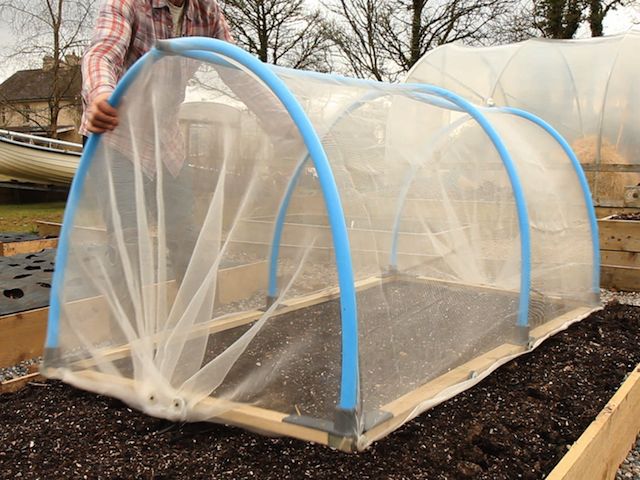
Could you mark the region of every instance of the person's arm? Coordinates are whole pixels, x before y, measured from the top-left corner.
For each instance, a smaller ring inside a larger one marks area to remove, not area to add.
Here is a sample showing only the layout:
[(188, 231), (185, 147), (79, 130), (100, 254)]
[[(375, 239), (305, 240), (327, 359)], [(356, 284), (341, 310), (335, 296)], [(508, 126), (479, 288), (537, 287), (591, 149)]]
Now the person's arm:
[(107, 0), (100, 8), (91, 43), (84, 55), (82, 62), (83, 84), (82, 94), (86, 110), (86, 129), (92, 133), (102, 133), (108, 130), (112, 130), (117, 126), (118, 120), (116, 110), (108, 104), (107, 100), (114, 89), (123, 69), (127, 50), (130, 44), (135, 13), (132, 0)]
[(214, 38), (226, 41), (230, 43), (234, 43), (234, 40), (230, 31), (230, 28), (226, 19), (223, 14), (221, 9), (216, 1), (215, 7), (217, 11), (213, 13), (216, 17), (215, 25), (213, 31), (213, 38)]

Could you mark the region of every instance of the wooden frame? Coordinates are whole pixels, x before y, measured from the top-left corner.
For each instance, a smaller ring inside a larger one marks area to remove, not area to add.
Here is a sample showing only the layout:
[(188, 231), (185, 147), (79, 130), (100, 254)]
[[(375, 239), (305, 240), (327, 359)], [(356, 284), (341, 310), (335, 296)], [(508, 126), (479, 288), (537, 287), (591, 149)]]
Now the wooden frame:
[[(461, 365), (412, 391), (381, 407), (382, 419), (359, 437), (346, 437), (333, 431), (331, 427), (317, 423), (320, 419), (313, 419), (309, 422), (293, 421), (290, 414), (209, 397), (199, 403), (191, 412), (198, 418), (215, 418), (221, 422), (283, 435), (331, 446), (349, 453), (380, 438), (425, 410), (451, 397), (476, 383), (503, 364), (535, 347), (547, 337), (590, 314), (595, 309), (590, 307), (578, 307), (530, 331), (532, 340), (525, 345), (506, 343)], [(114, 377), (92, 370), (98, 359), (118, 360), (128, 356), (131, 348), (127, 345), (98, 352), (93, 358), (76, 361), (70, 366), (73, 373), (65, 379), (83, 386), (94, 385), (98, 392), (101, 385), (114, 384), (120, 392), (136, 392), (135, 380), (118, 377)], [(265, 314), (262, 310), (243, 312), (196, 326), (188, 335), (193, 337), (212, 334), (255, 322)], [(334, 299), (339, 297), (339, 287), (332, 287), (319, 292), (283, 303), (281, 307), (273, 313), (274, 317)], [(389, 282), (405, 280), (405, 276), (388, 275), (371, 277), (356, 282), (356, 289), (360, 291)], [(158, 343), (171, 332), (156, 334), (152, 341)], [(417, 277), (413, 281), (431, 283), (434, 279)], [(454, 282), (444, 282), (458, 286), (474, 287)], [(486, 287), (497, 293), (503, 290)], [(55, 377), (55, 370), (49, 373)]]

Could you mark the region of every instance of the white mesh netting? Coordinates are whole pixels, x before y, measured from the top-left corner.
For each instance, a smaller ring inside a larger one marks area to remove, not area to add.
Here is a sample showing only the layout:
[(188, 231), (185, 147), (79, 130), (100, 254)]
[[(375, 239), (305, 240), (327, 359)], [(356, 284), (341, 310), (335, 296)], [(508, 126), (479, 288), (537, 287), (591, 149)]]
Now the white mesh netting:
[[(44, 372), (86, 389), (112, 395), (150, 414), (176, 420), (212, 420), (329, 443), (308, 431), (338, 435), (344, 349), (350, 340), (343, 333), (334, 243), (320, 176), (295, 125), (273, 93), (249, 70), (169, 55), (144, 66), (121, 99), (119, 128), (102, 137), (88, 169), (68, 232), (67, 258), (59, 290), (59, 335), (45, 357)], [(518, 211), (504, 164), (485, 132), (467, 115), (393, 86), (279, 69), (273, 69), (305, 111), (326, 151), (346, 222), (357, 302), (359, 377), (355, 424), (346, 434), (354, 448), (362, 448), (430, 406), (472, 384), (501, 362), (524, 350), (519, 322), (522, 263)], [(595, 307), (593, 248), (587, 208), (575, 171), (557, 142), (532, 123), (496, 112), (488, 116), (511, 153), (523, 188), (530, 220), (532, 270), (528, 321), (531, 332), (561, 329)], [(269, 292), (269, 265), (279, 211), (285, 212), (277, 259), (277, 281)], [(462, 368), (466, 373), (438, 386), (435, 380)], [(481, 356), (486, 367), (464, 367)]]

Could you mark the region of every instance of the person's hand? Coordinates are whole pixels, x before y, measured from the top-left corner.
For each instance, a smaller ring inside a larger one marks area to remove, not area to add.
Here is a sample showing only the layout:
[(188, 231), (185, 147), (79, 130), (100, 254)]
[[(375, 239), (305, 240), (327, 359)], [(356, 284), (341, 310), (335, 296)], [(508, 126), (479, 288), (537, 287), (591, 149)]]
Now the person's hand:
[(108, 103), (109, 93), (104, 93), (99, 95), (93, 100), (88, 109), (88, 122), (87, 129), (93, 133), (102, 133), (113, 130), (118, 124), (118, 117), (117, 110)]

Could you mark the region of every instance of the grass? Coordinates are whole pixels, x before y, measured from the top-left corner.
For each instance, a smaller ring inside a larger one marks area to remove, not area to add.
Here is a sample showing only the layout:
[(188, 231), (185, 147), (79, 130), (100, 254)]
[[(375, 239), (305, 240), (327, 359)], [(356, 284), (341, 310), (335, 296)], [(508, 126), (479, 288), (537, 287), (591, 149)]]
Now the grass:
[(36, 231), (36, 221), (62, 222), (63, 215), (65, 206), (65, 202), (52, 202), (50, 203), (20, 204), (0, 205), (0, 232), (31, 233)]

